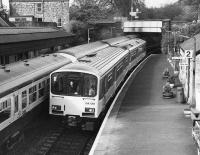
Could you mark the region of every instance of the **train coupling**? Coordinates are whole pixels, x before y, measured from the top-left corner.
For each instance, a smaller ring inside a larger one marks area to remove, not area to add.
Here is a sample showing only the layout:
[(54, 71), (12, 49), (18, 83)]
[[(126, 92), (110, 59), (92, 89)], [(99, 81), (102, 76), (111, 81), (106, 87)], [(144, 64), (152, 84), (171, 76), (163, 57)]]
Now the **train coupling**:
[(71, 127), (77, 127), (79, 122), (79, 119), (75, 116), (68, 116), (67, 119), (67, 125)]

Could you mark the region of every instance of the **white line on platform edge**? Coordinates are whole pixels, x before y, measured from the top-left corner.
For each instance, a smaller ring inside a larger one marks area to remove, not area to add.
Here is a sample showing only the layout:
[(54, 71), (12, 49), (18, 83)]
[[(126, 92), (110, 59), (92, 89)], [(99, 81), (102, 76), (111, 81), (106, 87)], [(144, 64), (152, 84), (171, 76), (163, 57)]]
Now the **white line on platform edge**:
[(138, 73), (139, 72), (136, 72), (139, 69), (140, 69), (140, 67), (144, 65), (149, 58), (154, 55), (158, 55), (156, 54), (152, 54), (149, 56), (142, 62), (141, 63), (140, 65), (136, 67), (134, 71), (130, 74), (128, 78), (120, 89), (111, 105), (104, 119), (102, 124), (96, 137), (92, 147), (89, 153), (89, 155), (94, 155), (94, 152), (96, 148), (100, 137), (104, 128), (106, 123), (111, 111), (113, 108), (118, 98), (121, 93), (121, 92), (124, 88), (127, 83), (134, 74), (135, 72)]

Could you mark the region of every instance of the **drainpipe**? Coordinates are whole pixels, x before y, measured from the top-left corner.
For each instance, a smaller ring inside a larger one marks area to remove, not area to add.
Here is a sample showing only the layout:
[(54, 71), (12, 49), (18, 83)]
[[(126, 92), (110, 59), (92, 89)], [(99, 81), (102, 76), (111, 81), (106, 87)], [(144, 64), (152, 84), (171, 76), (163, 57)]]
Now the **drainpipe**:
[(44, 21), (44, 0), (42, 0), (42, 9), (43, 19), (43, 23)]

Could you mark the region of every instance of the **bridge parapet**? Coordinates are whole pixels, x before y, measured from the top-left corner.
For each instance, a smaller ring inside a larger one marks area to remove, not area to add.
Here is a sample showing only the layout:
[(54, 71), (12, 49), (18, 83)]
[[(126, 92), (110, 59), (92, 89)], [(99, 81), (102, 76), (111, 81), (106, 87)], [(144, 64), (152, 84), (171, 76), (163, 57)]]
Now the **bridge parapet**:
[(147, 32), (162, 33), (164, 27), (168, 26), (167, 30), (171, 29), (170, 28), (170, 20), (136, 20), (132, 21), (125, 21), (123, 25), (123, 31), (124, 33), (133, 32)]

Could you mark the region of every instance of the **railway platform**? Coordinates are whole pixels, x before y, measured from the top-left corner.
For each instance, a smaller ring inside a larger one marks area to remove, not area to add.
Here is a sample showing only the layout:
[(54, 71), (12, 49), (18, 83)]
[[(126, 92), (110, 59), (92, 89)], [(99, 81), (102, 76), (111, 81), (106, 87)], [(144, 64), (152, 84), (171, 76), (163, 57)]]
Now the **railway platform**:
[(170, 99), (162, 99), (162, 88), (166, 81), (167, 80), (162, 79), (162, 75), (164, 68), (169, 67), (170, 69), (170, 65), (164, 55), (152, 55), (146, 62), (143, 68), (135, 77), (131, 78), (122, 91), (116, 102), (102, 126), (99, 132), (91, 150), (89, 155), (151, 155), (193, 155), (197, 154), (195, 145), (192, 138), (191, 131), (192, 122), (190, 118), (186, 118), (183, 113), (183, 109), (188, 108), (188, 105), (179, 103), (176, 102), (176, 98)]

